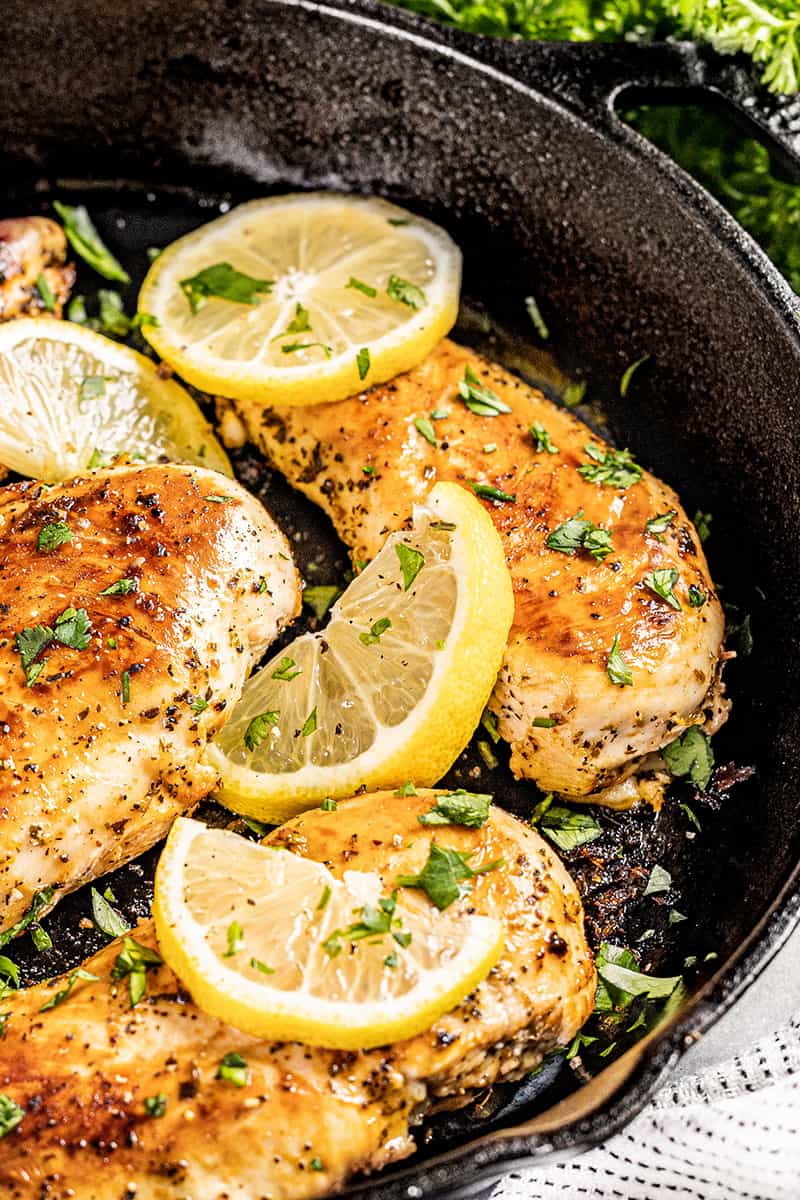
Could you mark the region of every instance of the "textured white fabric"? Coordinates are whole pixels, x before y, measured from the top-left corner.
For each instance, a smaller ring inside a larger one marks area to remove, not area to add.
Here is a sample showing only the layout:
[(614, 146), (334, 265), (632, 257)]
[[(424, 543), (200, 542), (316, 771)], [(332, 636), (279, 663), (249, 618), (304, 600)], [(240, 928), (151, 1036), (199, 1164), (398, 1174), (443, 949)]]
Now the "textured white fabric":
[(753, 1049), (699, 1075), (689, 1076), (662, 1090), (651, 1105), (620, 1135), (577, 1158), (509, 1175), (495, 1189), (492, 1200), (642, 1200), (800, 1200), (800, 1014), (787, 1027), (758, 1043)]

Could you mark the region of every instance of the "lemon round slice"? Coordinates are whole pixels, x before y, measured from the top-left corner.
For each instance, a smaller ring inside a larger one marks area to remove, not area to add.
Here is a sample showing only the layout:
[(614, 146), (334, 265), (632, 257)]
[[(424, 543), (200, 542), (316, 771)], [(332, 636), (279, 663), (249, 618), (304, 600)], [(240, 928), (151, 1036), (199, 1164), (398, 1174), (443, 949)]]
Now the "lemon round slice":
[[(264, 846), (184, 817), (174, 823), (157, 869), (153, 912), (161, 954), (203, 1010), (247, 1033), (269, 1040), (295, 1041), (338, 1049), (365, 1049), (414, 1036), (463, 999), (486, 976), (502, 952), (504, 928), (495, 918), (439, 911), (425, 899), (404, 893), (381, 904), (381, 880), (377, 874), (351, 871), (339, 882), (324, 865), (281, 849)], [(372, 932), (364, 934), (365, 917)]]
[(433, 486), (426, 505), (416, 510), (411, 531), (391, 535), (378, 555), (348, 587), (333, 608), (325, 630), (298, 637), (248, 680), (230, 719), (206, 754), (222, 778), (221, 801), (235, 811), (262, 821), (280, 822), (326, 797), (350, 796), (359, 788), (395, 787), (412, 778), (418, 786), (432, 786), (442, 777), (470, 739), (492, 689), (507, 640), (513, 612), (512, 587), (500, 540), (490, 517), (472, 493), (454, 483), (441, 482)]
[(139, 307), (159, 320), (141, 330), (159, 354), (192, 384), (214, 394), (260, 404), (295, 405), (338, 400), (416, 366), (456, 322), (461, 274), (461, 253), (443, 229), (383, 200), (329, 193), (289, 194), (247, 203), (171, 244), (153, 263), (140, 292)]
[(161, 459), (194, 463), (232, 475), (228, 458), (196, 403), (180, 385), (159, 375), (155, 365), (144, 356), (78, 324), (47, 317), (25, 318), (0, 324), (0, 463), (15, 471), (53, 484), (124, 454), (149, 463)]

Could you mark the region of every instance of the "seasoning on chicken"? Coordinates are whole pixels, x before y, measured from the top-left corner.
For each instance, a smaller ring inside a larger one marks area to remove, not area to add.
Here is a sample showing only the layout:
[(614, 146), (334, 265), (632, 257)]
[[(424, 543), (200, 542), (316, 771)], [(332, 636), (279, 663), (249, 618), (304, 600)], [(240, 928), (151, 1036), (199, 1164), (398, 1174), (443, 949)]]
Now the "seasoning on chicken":
[[(435, 792), (410, 797), (384, 793), (341, 802), (335, 814), (311, 811), (276, 831), (266, 841), (326, 863), (340, 879), (348, 869), (378, 871), (389, 890), (398, 875), (417, 866), (423, 841), (475, 855), (475, 861), (503, 859), (503, 866), (472, 879), (470, 893), (457, 903), (504, 921), (505, 952), (489, 975), (462, 1004), (412, 1039), (367, 1052), (335, 1051), (260, 1041), (205, 1015), (192, 1002), (168, 968), (155, 966), (147, 971), (147, 994), (132, 1010), (128, 981), (111, 979), (122, 946), (117, 940), (84, 965), (97, 980), (77, 980), (69, 997), (42, 1012), (68, 985), (68, 976), (13, 997), (6, 1036), (0, 1043), (0, 1093), (25, 1112), (0, 1149), (0, 1191), (9, 1200), (117, 1200), (134, 1181), (137, 1200), (296, 1200), (335, 1193), (357, 1170), (371, 1171), (414, 1152), (413, 1127), (432, 1109), (457, 1107), (496, 1081), (518, 1079), (534, 1069), (551, 1049), (567, 1045), (592, 1011), (596, 974), (584, 936), (580, 897), (560, 861), (535, 832), (496, 807), (482, 829), (420, 826), (419, 817), (433, 806)], [(155, 948), (152, 924), (146, 921), (133, 932), (136, 941)]]
[(60, 318), (64, 306), (68, 300), (75, 278), (74, 266), (67, 263), (67, 244), (63, 229), (52, 220), (42, 217), (20, 217), (0, 220), (0, 321), (25, 316), (36, 316), (47, 312)]
[(0, 490), (0, 838), (0, 929), (9, 927), (26, 911), (35, 893), (49, 887), (64, 893), (139, 855), (165, 835), (174, 816), (189, 811), (214, 785), (217, 775), (200, 761), (205, 744), (224, 723), (251, 666), (299, 607), (298, 579), (284, 538), (260, 503), (233, 481), (210, 470), (171, 465), (105, 469), (52, 488), (28, 481)]
[(515, 590), (516, 612), (505, 659), (492, 700), (502, 736), (512, 745), (511, 770), (568, 797), (617, 804), (660, 795), (667, 777), (654, 753), (675, 739), (684, 727), (696, 724), (711, 732), (728, 716), (719, 678), (723, 652), (724, 619), (698, 536), (673, 490), (592, 434), (584, 424), (502, 368), (446, 340), (418, 368), (349, 400), (303, 408), (275, 409), (238, 405), (252, 436), (293, 485), (322, 506), (357, 561), (373, 558), (389, 531), (401, 527), (438, 478), (478, 486), (504, 542)]

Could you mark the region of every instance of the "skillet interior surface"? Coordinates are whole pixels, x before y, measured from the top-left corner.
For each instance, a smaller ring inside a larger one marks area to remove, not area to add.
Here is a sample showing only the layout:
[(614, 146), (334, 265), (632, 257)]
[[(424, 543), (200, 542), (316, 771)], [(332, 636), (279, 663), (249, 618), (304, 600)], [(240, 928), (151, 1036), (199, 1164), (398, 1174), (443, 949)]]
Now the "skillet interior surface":
[[(52, 197), (84, 202), (135, 278), (130, 300), (147, 264), (146, 253), (243, 198), (304, 186), (380, 193), (446, 225), (465, 253), (465, 306), (458, 335), (546, 384), (560, 376), (535, 352), (524, 297), (538, 297), (559, 369), (588, 380), (586, 416), (678, 489), (687, 509), (714, 513), (709, 558), (725, 599), (751, 615), (754, 648), (727, 672), (734, 716), (715, 742), (718, 762), (756, 767), (755, 777), (729, 792), (713, 788), (705, 801), (678, 790), (660, 813), (600, 814), (604, 838), (567, 858), (584, 895), (591, 938), (637, 946), (644, 967), (670, 974), (694, 957), (688, 978), (698, 983), (739, 949), (793, 874), (800, 846), (796, 791), (798, 750), (798, 540), (800, 505), (797, 338), (758, 275), (758, 256), (729, 232), (714, 209), (621, 144), (614, 144), (551, 100), (428, 42), (426, 25), (403, 17), (392, 32), (375, 23), (385, 12), (367, 2), (328, 9), (264, 0), (217, 4), (171, 0), (124, 1), (111, 12), (98, 0), (20, 5), (7, 19), (14, 54), (0, 81), (1, 215), (48, 211)], [(481, 1100), (481, 1107), (430, 1125), (414, 1168), (423, 1191), (455, 1185), (456, 1175), (425, 1173), (424, 1159), (541, 1112), (579, 1085), (570, 1070), (555, 1061), (532, 1082)], [(345, 554), (323, 517), (272, 473), (251, 447), (235, 454), (236, 472), (266, 503), (293, 538), (299, 565), (309, 583), (337, 582), (346, 568)], [(55, 947), (42, 955), (15, 951), (29, 983), (76, 964), (103, 939), (78, 924), (90, 912), (87, 894), (67, 898), (47, 921)], [(478, 1170), (501, 1158), (599, 1137), (643, 1101), (656, 1068), (640, 1077), (624, 1101), (597, 1121), (569, 1125), (553, 1138), (530, 1135), (476, 1151), (468, 1161)], [(534, 785), (514, 782), (497, 747), (498, 767), (487, 767), (478, 747), (479, 733), (446, 782), (494, 792), (497, 801), (526, 816), (538, 798)], [(155, 855), (117, 872), (112, 887), (128, 917), (147, 912)], [(653, 863), (667, 867), (675, 883), (667, 904), (641, 895)], [(757, 955), (707, 1001), (705, 1020), (757, 966)], [(405, 1194), (409, 1166), (366, 1186), (377, 1195)], [(625, 367), (649, 354), (624, 399), (617, 385)], [(787, 919), (776, 918), (759, 954), (778, 940)], [(699, 835), (680, 805), (689, 800), (703, 827)], [(689, 919), (669, 926), (670, 905)], [(84, 277), (76, 290), (97, 286)]]

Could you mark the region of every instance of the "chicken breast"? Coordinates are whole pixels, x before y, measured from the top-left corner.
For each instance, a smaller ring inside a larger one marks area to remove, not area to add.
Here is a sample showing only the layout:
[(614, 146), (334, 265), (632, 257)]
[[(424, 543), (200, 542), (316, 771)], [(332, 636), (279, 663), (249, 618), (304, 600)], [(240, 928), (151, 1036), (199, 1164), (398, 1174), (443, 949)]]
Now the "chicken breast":
[[(335, 1193), (356, 1170), (374, 1170), (415, 1150), (411, 1130), (425, 1112), (439, 1105), (455, 1106), (498, 1079), (516, 1079), (532, 1069), (548, 1051), (571, 1040), (593, 1007), (596, 972), (584, 936), (580, 899), (562, 864), (534, 831), (495, 807), (483, 829), (420, 826), (418, 816), (431, 808), (435, 792), (410, 798), (382, 792), (341, 803), (335, 813), (309, 812), (276, 831), (267, 841), (326, 863), (339, 878), (348, 869), (378, 871), (389, 889), (397, 874), (419, 868), (432, 840), (472, 855), (475, 866), (502, 857), (504, 865), (473, 880), (470, 894), (456, 904), (503, 920), (507, 936), (503, 956), (484, 982), (459, 1006), (414, 1039), (367, 1052), (345, 1052), (262, 1042), (199, 1012), (166, 966), (148, 974), (149, 995), (131, 1011), (128, 988), (109, 979), (121, 945), (112, 944), (85, 964), (98, 981), (77, 981), (74, 992), (55, 1008), (41, 1011), (65, 986), (64, 978), (14, 996), (6, 1036), (0, 1047), (0, 1102), (24, 1109), (24, 1116), (0, 1148), (0, 1189), (5, 1200), (117, 1200), (129, 1194), (139, 1200), (293, 1200)], [(241, 1054), (248, 1068), (247, 1085), (240, 1088), (217, 1077), (220, 1061), (228, 1053)], [(156, 945), (149, 921), (134, 931), (138, 941)], [(163, 1115), (149, 1116), (157, 1097)]]
[[(620, 804), (658, 792), (666, 778), (650, 756), (692, 724), (715, 728), (728, 715), (718, 682), (725, 624), (699, 539), (673, 490), (645, 471), (638, 478), (617, 459), (616, 471), (603, 461), (610, 449), (579, 420), (500, 367), (451, 342), (444, 340), (420, 366), (386, 384), (339, 403), (284, 409), (239, 406), (251, 436), (292, 484), (323, 507), (356, 561), (372, 559), (390, 531), (400, 528), (437, 479), (488, 485), (508, 498), (484, 500), (503, 540), (514, 585), (516, 612), (505, 659), (492, 700), (502, 736), (512, 745), (511, 770), (567, 797)], [(612, 550), (595, 558), (582, 544), (565, 553), (548, 544), (565, 522), (577, 516), (610, 533)], [(458, 394), (468, 370), (511, 411), (476, 415)], [(609, 661), (615, 643), (633, 680), (630, 685), (611, 679)], [(670, 600), (652, 589), (653, 572), (678, 572)], [(648, 530), (648, 521), (666, 514), (662, 529)], [(630, 486), (601, 482), (608, 475)], [(581, 466), (601, 479), (585, 479)]]
[(71, 264), (67, 264), (67, 242), (62, 228), (54, 221), (41, 217), (25, 217), (0, 220), (0, 321), (23, 316), (35, 316), (48, 312), (60, 318), (75, 279), (75, 271)]
[(190, 810), (215, 784), (216, 774), (200, 761), (205, 742), (220, 728), (252, 665), (299, 606), (298, 581), (286, 541), (260, 503), (237, 484), (209, 470), (170, 465), (102, 470), (51, 488), (27, 481), (0, 490), (0, 831), (0, 929), (9, 927), (26, 911), (35, 892), (48, 888), (67, 892), (140, 854), (165, 835), (174, 816)]

